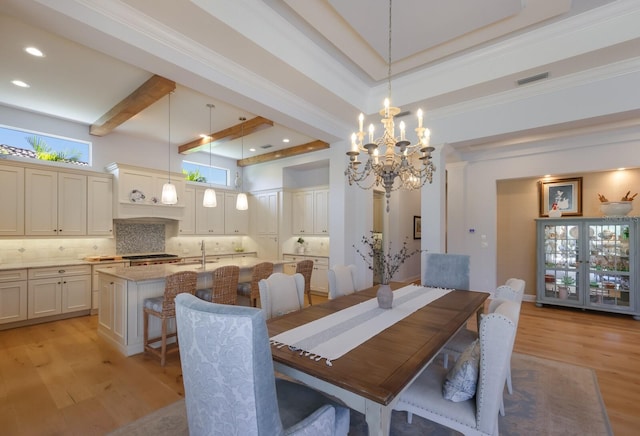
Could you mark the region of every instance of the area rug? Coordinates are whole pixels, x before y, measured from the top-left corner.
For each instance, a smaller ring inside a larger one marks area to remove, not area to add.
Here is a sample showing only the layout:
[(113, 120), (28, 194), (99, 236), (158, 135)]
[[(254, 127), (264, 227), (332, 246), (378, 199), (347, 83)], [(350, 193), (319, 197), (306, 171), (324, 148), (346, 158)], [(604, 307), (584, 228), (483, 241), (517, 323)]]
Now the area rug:
[[(505, 393), (505, 404), (506, 416), (499, 418), (500, 435), (560, 435), (564, 436), (603, 435), (612, 435), (609, 421), (600, 393), (595, 372), (590, 369), (521, 354), (514, 353), (512, 361), (512, 379), (514, 391), (512, 395)], [(186, 416), (184, 401), (181, 400), (116, 430), (110, 435), (119, 436), (129, 436), (144, 435), (165, 436), (188, 435)], [(390, 435), (455, 435), (460, 434), (414, 415), (413, 424), (406, 423), (406, 412), (393, 412)], [(362, 414), (352, 411), (351, 420), (350, 435), (357, 436), (368, 434), (366, 423)]]

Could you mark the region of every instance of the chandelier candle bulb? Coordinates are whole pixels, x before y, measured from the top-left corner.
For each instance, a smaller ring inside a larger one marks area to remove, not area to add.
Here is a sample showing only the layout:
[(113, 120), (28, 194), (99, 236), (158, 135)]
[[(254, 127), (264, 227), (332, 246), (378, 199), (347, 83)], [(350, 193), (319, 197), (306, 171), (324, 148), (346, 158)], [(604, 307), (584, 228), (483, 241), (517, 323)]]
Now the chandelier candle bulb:
[(373, 143), (374, 133), (374, 129), (375, 129), (373, 124), (370, 124), (369, 127), (368, 132), (369, 130), (369, 143)]
[(405, 136), (405, 125), (404, 121), (401, 121), (400, 125), (401, 141), (404, 141), (406, 139)]
[(359, 132), (363, 132), (363, 125), (364, 117), (363, 113), (360, 113), (359, 118), (358, 116), (359, 122)]
[(420, 130), (423, 126), (423, 114), (422, 109), (418, 109), (417, 115), (418, 117), (418, 127)]

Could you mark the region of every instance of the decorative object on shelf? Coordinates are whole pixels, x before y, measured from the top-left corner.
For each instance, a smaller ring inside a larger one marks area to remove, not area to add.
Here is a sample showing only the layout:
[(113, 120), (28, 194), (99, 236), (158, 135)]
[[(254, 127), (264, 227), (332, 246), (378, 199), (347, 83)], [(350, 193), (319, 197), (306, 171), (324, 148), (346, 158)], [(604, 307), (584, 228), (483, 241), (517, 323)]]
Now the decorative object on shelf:
[[(239, 174), (237, 170), (236, 174), (236, 178), (235, 182), (236, 186), (240, 192), (238, 193), (236, 203), (236, 210), (248, 210), (248, 202), (247, 195), (242, 192), (242, 178), (239, 177)], [(241, 117), (238, 119), (242, 122), (241, 127), (241, 161), (244, 157), (244, 124), (246, 120), (246, 117)]]
[[(391, 84), (392, 0), (389, 4), (388, 66), (387, 80), (388, 86), (388, 96), (384, 102), (384, 107), (380, 112), (384, 129), (383, 135), (374, 140), (374, 127), (371, 123), (368, 129), (368, 142), (365, 143), (365, 134), (363, 130), (364, 114), (359, 114), (359, 133), (353, 133), (351, 139), (351, 149), (346, 153), (349, 157), (349, 163), (345, 172), (350, 186), (354, 183), (362, 189), (370, 189), (374, 186), (384, 186), (387, 203), (386, 211), (390, 211), (389, 202), (391, 192), (399, 189), (414, 190), (421, 188), (427, 181), (432, 182), (432, 178), (436, 168), (432, 161), (431, 153), (435, 148), (429, 145), (430, 131), (423, 126), (423, 117), (422, 110), (418, 109), (418, 126), (415, 130), (418, 142), (412, 145), (405, 137), (405, 122), (400, 122), (400, 135), (399, 140), (395, 135), (394, 117), (400, 113), (401, 109), (397, 107), (391, 107)], [(367, 161), (363, 168), (359, 169), (358, 155), (362, 151), (366, 151), (368, 155)], [(417, 160), (422, 160), (421, 166)], [(369, 175), (373, 179), (370, 183)]]
[(539, 216), (544, 217), (550, 217), (549, 211), (552, 211), (555, 203), (556, 209), (560, 211), (562, 216), (582, 216), (582, 177), (561, 179), (543, 180), (538, 182), (539, 186)]
[(304, 254), (305, 248), (305, 242), (303, 238), (299, 237), (297, 241), (296, 240), (297, 247), (296, 245), (296, 250), (298, 254)]
[(380, 295), (378, 299), (379, 306), (386, 309), (391, 308), (392, 304), (393, 295), (391, 290), (388, 286), (393, 277), (403, 263), (412, 256), (420, 252), (420, 248), (409, 252), (406, 239), (403, 243), (402, 247), (398, 252), (394, 254), (391, 249), (392, 244), (390, 241), (384, 253), (383, 250), (383, 245), (378, 234), (371, 232), (370, 237), (363, 236), (361, 242), (364, 247), (366, 247), (364, 252), (354, 246), (356, 252), (367, 264), (369, 269), (380, 275), (382, 285), (387, 285), (386, 287), (380, 286), (378, 291)]
[(168, 95), (168, 183), (163, 184), (161, 200), (163, 204), (174, 205), (172, 204), (177, 204), (177, 196), (176, 187), (171, 182), (171, 91)]
[(142, 203), (144, 202), (146, 198), (143, 192), (137, 189), (133, 189), (135, 190), (132, 190), (129, 196), (131, 202), (136, 203)]
[(413, 239), (416, 240), (421, 239), (421, 217), (419, 216), (414, 216), (413, 219)]
[[(217, 200), (215, 191), (212, 187), (210, 183), (208, 188), (205, 190), (203, 198), (203, 207), (214, 208), (212, 207), (217, 207)], [(209, 140), (209, 172), (212, 166), (212, 157), (211, 153), (212, 149), (212, 136), (213, 132), (212, 127), (212, 110), (215, 106), (210, 103), (206, 105), (209, 109), (209, 132), (207, 136)]]
[(609, 217), (618, 217), (625, 216), (633, 209), (633, 205), (631, 201), (620, 201), (616, 202), (601, 202), (600, 209), (604, 216)]

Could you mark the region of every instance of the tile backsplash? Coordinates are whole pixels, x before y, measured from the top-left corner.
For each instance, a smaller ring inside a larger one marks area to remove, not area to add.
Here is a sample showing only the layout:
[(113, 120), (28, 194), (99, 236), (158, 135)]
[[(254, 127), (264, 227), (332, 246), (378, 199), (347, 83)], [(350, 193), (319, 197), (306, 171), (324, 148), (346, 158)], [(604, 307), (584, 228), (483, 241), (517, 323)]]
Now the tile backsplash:
[(116, 254), (143, 253), (157, 253), (165, 251), (165, 224), (137, 223), (121, 222), (115, 221)]

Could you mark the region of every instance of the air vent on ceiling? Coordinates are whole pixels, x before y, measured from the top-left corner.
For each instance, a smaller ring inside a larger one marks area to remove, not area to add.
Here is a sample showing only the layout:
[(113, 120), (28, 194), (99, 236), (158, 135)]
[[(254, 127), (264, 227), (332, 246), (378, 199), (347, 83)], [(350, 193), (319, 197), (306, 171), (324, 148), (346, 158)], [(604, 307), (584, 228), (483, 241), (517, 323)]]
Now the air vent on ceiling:
[(263, 149), (267, 149), (273, 147), (271, 144), (267, 144), (260, 147)]
[(531, 76), (525, 78), (519, 79), (517, 81), (518, 86), (521, 86), (530, 83), (548, 78), (549, 74), (548, 72), (543, 72), (545, 73), (542, 73)]

